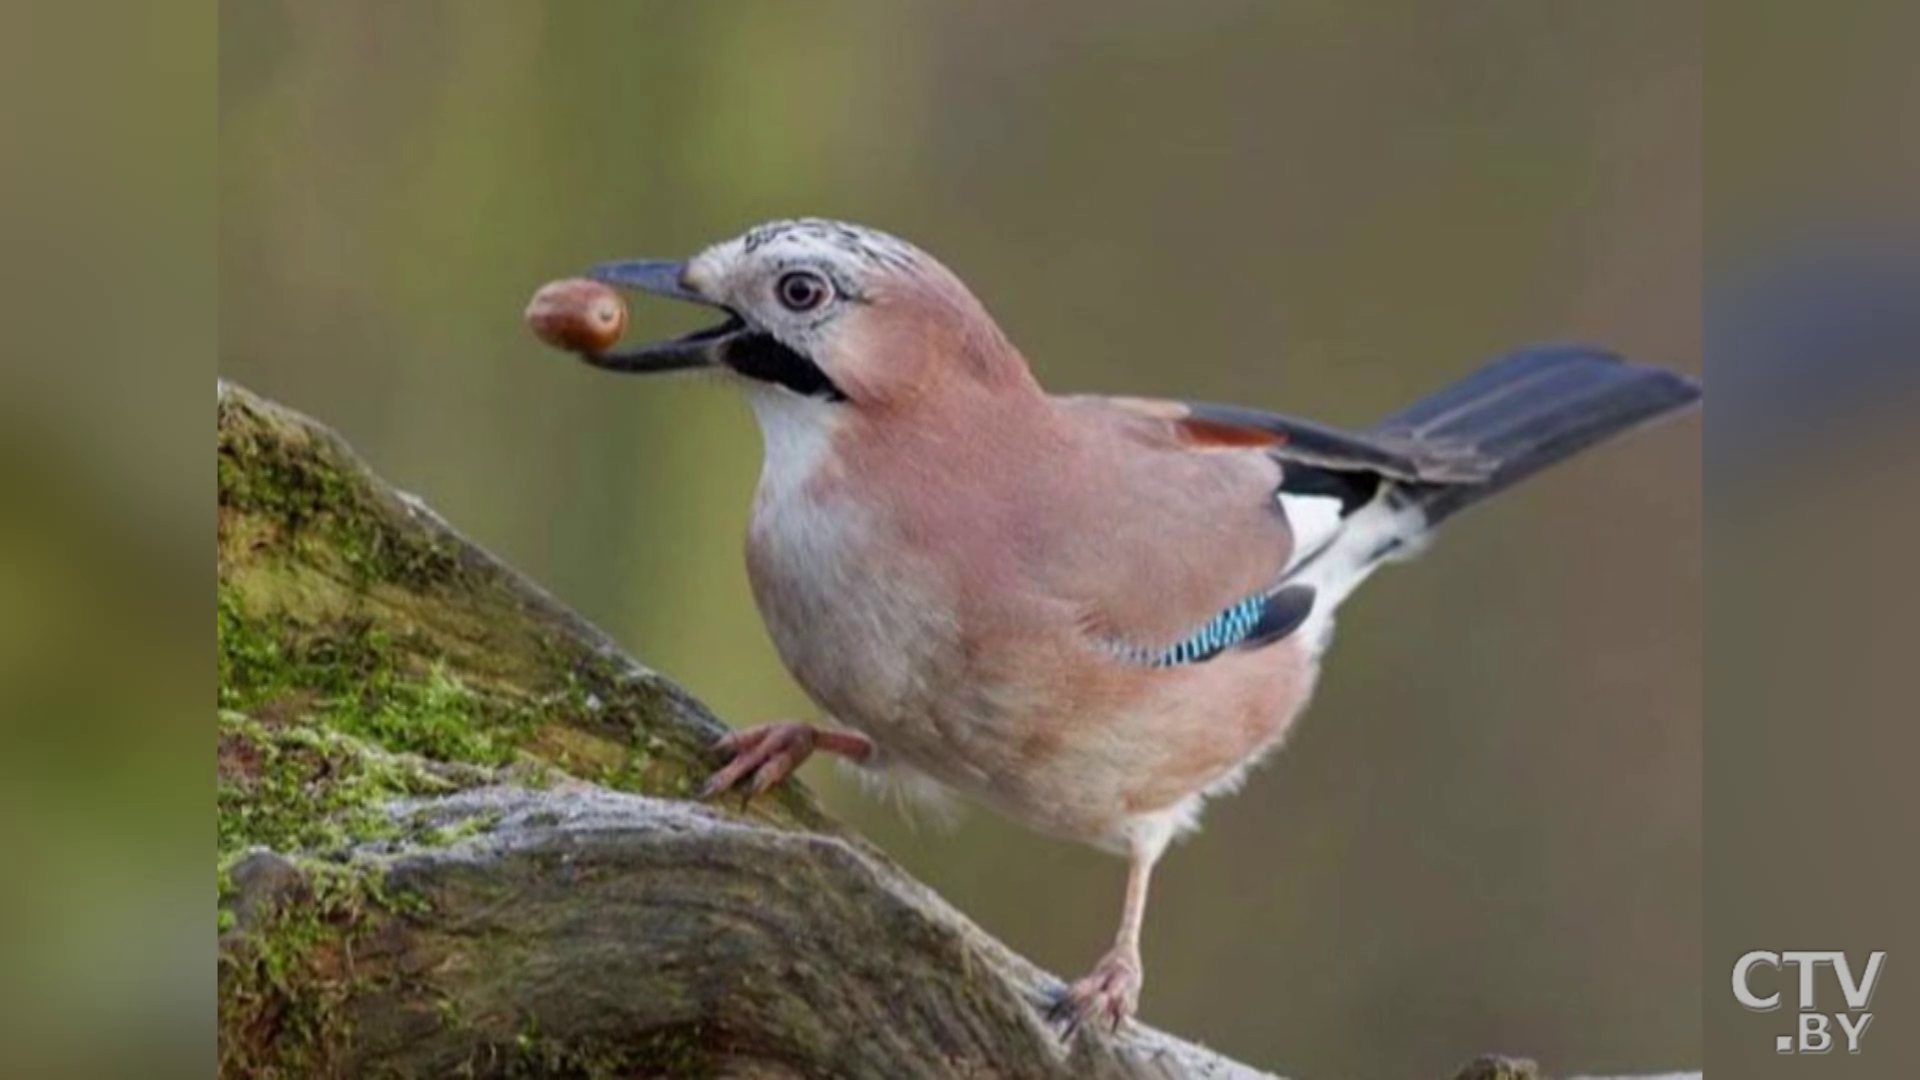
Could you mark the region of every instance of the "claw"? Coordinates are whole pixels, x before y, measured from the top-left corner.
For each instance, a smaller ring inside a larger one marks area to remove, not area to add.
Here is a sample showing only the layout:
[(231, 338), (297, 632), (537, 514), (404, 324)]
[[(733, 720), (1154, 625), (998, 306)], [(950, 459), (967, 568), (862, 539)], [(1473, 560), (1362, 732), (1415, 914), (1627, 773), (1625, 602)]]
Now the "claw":
[(742, 800), (743, 809), (754, 797), (766, 792), (800, 766), (814, 751), (815, 731), (810, 726), (794, 723), (770, 725), (730, 734), (716, 741), (715, 749), (731, 758), (702, 785), (696, 797), (705, 800), (726, 792), (747, 781)]
[(781, 760), (778, 756), (770, 759), (755, 771), (743, 797), (743, 804), (764, 793), (785, 775), (775, 764)]
[(1103, 958), (1092, 973), (1068, 987), (1047, 1013), (1049, 1022), (1061, 1026), (1061, 1039), (1070, 1041), (1085, 1024), (1103, 1020), (1108, 1031), (1115, 1034), (1137, 1009), (1138, 996), (1142, 980), (1138, 958), (1116, 951)]
[(730, 732), (715, 741), (712, 748), (715, 752), (729, 757), (750, 751), (766, 739), (770, 728), (783, 725), (768, 725), (749, 729)]
[(1051, 1025), (1058, 1027), (1063, 1041), (1071, 1041), (1078, 1029), (1079, 1021), (1070, 996), (1070, 990), (1063, 990), (1050, 1007), (1047, 1013), (1047, 1022)]
[(740, 752), (711, 776), (700, 789), (698, 797), (704, 801), (729, 789), (759, 764), (751, 749)]
[(734, 788), (747, 780), (742, 799), (742, 809), (756, 796), (764, 793), (797, 770), (817, 750), (833, 753), (857, 762), (871, 761), (876, 748), (865, 736), (849, 731), (822, 730), (800, 723), (777, 723), (728, 734), (716, 740), (712, 749), (727, 760), (701, 787), (695, 797), (704, 801)]

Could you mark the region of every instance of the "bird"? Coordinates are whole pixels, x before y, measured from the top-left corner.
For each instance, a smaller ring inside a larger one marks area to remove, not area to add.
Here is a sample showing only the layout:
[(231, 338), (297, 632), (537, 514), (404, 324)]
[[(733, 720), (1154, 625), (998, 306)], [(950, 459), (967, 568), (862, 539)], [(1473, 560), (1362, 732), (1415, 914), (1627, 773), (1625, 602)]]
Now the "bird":
[(1703, 389), (1689, 378), (1577, 343), (1522, 347), (1360, 431), (1240, 406), (1049, 391), (973, 291), (924, 249), (876, 229), (817, 217), (763, 223), (686, 259), (626, 259), (589, 269), (593, 281), (716, 309), (720, 323), (675, 339), (579, 354), (591, 366), (626, 373), (710, 370), (743, 387), (765, 447), (745, 544), (751, 593), (782, 662), (821, 714), (821, 723), (779, 722), (726, 734), (703, 795), (765, 793), (816, 752), (840, 756), (870, 775), (957, 792), (1034, 830), (1120, 855), (1128, 867), (1113, 946), (1047, 1010), (1065, 1037), (1097, 1024), (1115, 1032), (1137, 1012), (1144, 974), (1140, 945), (1151, 876), (1170, 842), (1195, 830), (1207, 800), (1232, 792), (1282, 743), (1311, 698), (1341, 602), (1382, 565), (1408, 558), (1451, 516), (1586, 448), (1696, 403)]

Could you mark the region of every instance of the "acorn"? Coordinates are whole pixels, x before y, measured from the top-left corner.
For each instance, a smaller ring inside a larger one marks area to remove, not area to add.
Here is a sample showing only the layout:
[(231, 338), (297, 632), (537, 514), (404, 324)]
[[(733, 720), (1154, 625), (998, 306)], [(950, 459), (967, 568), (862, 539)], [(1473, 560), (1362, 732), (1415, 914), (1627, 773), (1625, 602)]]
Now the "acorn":
[(536, 337), (550, 346), (573, 352), (596, 353), (605, 351), (617, 343), (627, 326), (629, 316), (627, 303), (613, 288), (584, 277), (550, 281), (534, 294), (525, 312), (525, 321)]

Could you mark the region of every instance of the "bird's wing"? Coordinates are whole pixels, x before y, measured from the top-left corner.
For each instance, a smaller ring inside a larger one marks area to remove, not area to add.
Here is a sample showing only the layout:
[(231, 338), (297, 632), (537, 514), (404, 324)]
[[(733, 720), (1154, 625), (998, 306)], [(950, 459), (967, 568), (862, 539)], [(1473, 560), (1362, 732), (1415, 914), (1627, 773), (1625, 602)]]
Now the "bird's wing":
[(1287, 517), (1275, 500), (1283, 469), (1272, 453), (1281, 439), (1259, 428), (1194, 420), (1177, 404), (1085, 396), (1055, 399), (1073, 435), (1070, 456), (1049, 462), (1054, 477), (1027, 518), (1043, 533), (1033, 571), (1046, 592), (1083, 612), (1086, 634), (1126, 660), (1163, 666), (1200, 662), (1228, 648), (1252, 646), (1279, 639), (1299, 625), (1311, 608), (1311, 590), (1277, 591), (1295, 544)]
[(1308, 420), (1241, 407), (1194, 402), (1136, 398), (1100, 398), (1117, 409), (1167, 423), (1174, 440), (1198, 450), (1259, 447), (1281, 461), (1344, 472), (1365, 473), (1396, 480), (1453, 483), (1478, 481), (1487, 477), (1494, 463), (1482, 457), (1469, 445), (1391, 435), (1353, 433)]
[(1281, 466), (1281, 476), (1272, 494), (1284, 511), (1294, 535), (1288, 571), (1329, 546), (1355, 512), (1373, 502), (1386, 484), (1421, 485), (1479, 484), (1490, 476), (1498, 463), (1467, 442), (1394, 431), (1350, 432), (1309, 420), (1242, 407), (1195, 402), (1124, 398), (1111, 400), (1117, 407), (1145, 416), (1161, 418), (1184, 444), (1197, 449), (1258, 445)]
[(1051, 516), (1080, 523), (1073, 541), (1048, 547), (1073, 553), (1050, 566), (1059, 594), (1083, 601), (1093, 635), (1127, 645), (1129, 657), (1183, 662), (1239, 644), (1276, 640), (1303, 622), (1312, 604), (1312, 593), (1277, 589), (1290, 570), (1332, 543), (1355, 511), (1376, 499), (1385, 483), (1461, 483), (1483, 479), (1491, 466), (1470, 447), (1390, 435), (1352, 433), (1304, 419), (1230, 406), (1147, 398), (1076, 396), (1056, 399), (1063, 413), (1098, 449), (1076, 470), (1069, 499), (1086, 499), (1071, 514)]

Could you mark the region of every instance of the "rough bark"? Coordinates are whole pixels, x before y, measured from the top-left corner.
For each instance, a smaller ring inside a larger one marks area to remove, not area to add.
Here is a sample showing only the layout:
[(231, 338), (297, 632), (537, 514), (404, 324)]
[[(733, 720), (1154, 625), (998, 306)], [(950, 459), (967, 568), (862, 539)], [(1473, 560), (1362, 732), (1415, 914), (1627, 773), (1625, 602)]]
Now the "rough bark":
[[(1063, 985), (990, 938), (880, 853), (827, 818), (793, 783), (747, 806), (687, 802), (722, 726), (685, 693), (620, 653), (603, 635), (457, 534), (418, 502), (381, 484), (323, 427), (225, 384), (218, 389), (218, 712), (219, 1056), (221, 1076), (1211, 1077), (1256, 1080), (1269, 1075), (1143, 1026), (1063, 1044), (1039, 1013)], [(1483, 1080), (1537, 1077), (1530, 1064), (1487, 1058), (1458, 1075)]]

